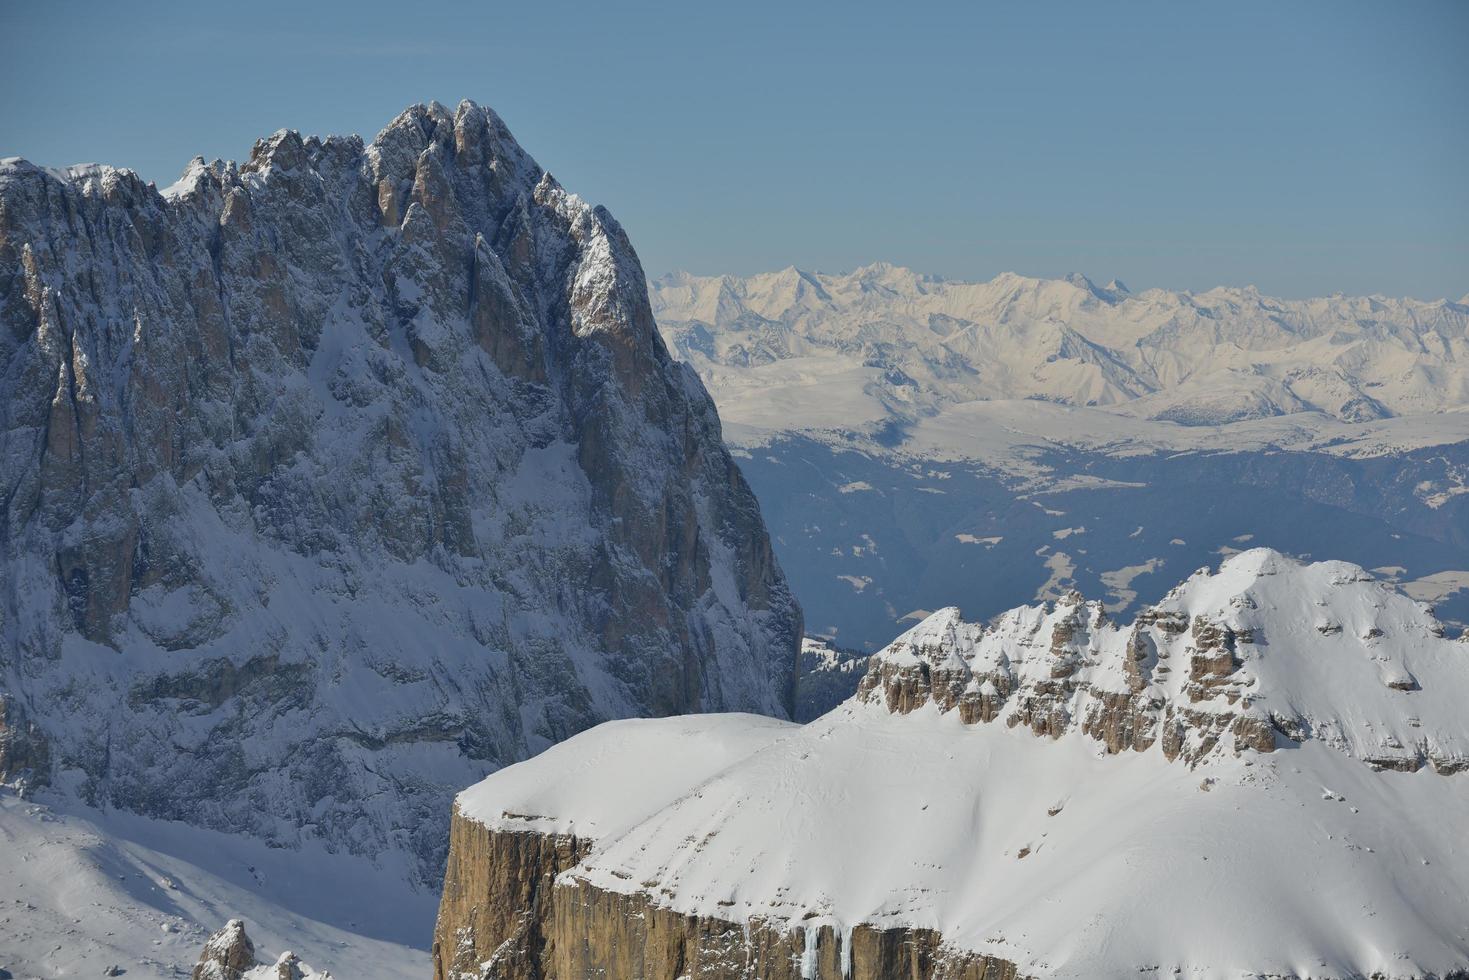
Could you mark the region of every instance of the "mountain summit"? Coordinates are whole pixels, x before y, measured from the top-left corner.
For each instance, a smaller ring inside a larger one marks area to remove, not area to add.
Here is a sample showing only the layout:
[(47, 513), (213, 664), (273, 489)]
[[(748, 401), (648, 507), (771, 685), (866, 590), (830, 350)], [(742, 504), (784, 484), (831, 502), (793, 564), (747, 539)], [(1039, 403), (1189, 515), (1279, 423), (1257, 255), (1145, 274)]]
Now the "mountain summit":
[(542, 172), (493, 112), (468, 103), (409, 107), (371, 141), (280, 132), (258, 142), (245, 164), (197, 159), (163, 192), (127, 171), (97, 165), (55, 173), (13, 158), (0, 164), (0, 546), (8, 573), (0, 583), (0, 780), (54, 786), (91, 803), (294, 845), (314, 840), (433, 882), (441, 871), (452, 790), (607, 718), (713, 709), (789, 713), (801, 622), (748, 487), (722, 446), (719, 419), (695, 373), (670, 359), (655, 327), (639, 262), (620, 225)]

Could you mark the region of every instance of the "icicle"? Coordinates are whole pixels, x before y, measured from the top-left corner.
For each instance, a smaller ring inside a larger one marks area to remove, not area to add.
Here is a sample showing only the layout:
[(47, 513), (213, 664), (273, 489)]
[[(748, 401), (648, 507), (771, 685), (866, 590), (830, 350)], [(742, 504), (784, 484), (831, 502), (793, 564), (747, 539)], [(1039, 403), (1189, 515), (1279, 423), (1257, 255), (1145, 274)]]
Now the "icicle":
[(817, 980), (819, 927), (813, 925), (804, 928), (804, 949), (801, 964), (801, 972), (802, 980)]

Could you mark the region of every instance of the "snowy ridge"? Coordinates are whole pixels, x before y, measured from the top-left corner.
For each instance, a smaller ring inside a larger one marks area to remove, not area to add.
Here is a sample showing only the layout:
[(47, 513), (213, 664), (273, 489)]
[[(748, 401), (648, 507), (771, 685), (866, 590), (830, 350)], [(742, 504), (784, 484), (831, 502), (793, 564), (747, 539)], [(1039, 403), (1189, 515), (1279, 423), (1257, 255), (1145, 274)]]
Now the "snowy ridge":
[[(497, 830), (563, 834), (602, 839), (617, 837), (678, 798), (684, 791), (798, 728), (794, 724), (758, 715), (736, 714), (706, 714), (667, 719), (625, 719), (598, 725), (596, 738), (577, 736), (540, 753), (537, 765), (514, 765), (457, 795), (455, 807), (464, 816)], [(655, 766), (647, 763), (656, 756), (660, 762)]]
[[(1021, 975), (1067, 977), (1176, 974), (1191, 977), (1442, 977), (1469, 968), (1469, 778), (1460, 771), (1467, 728), (1456, 706), (1469, 690), (1469, 645), (1437, 636), (1426, 611), (1341, 562), (1301, 566), (1261, 548), (1187, 580), (1132, 631), (1104, 622), (1097, 607), (1075, 600), (1012, 612), (985, 628), (942, 610), (875, 657), (862, 695), (802, 727), (733, 717), (618, 723), (581, 734), (542, 756), (498, 773), (459, 797), (461, 812), (504, 829), (534, 827), (509, 815), (526, 812), (560, 830), (597, 828), (592, 853), (560, 878), (617, 894), (643, 894), (678, 913), (806, 930), (828, 927), (840, 944), (856, 925), (937, 929), (948, 948), (988, 954), (1016, 964)], [(1165, 736), (1114, 748), (1084, 725), (1089, 704), (1136, 697), (1126, 664), (1129, 634), (1161, 642), (1143, 661), (1152, 678), (1139, 693), (1177, 711), (1278, 719), (1292, 733), (1244, 745), (1227, 728), (1207, 747), (1208, 720), (1193, 722), (1170, 757)], [(690, 767), (639, 767), (651, 754), (686, 746), (696, 761)], [(996, 700), (990, 721), (1011, 720), (1031, 701), (1028, 725), (983, 723), (973, 692)], [(1226, 674), (1191, 669), (1195, 657), (1219, 666), (1231, 632), (1238, 664)], [(629, 794), (610, 794), (599, 773), (631, 777)]]

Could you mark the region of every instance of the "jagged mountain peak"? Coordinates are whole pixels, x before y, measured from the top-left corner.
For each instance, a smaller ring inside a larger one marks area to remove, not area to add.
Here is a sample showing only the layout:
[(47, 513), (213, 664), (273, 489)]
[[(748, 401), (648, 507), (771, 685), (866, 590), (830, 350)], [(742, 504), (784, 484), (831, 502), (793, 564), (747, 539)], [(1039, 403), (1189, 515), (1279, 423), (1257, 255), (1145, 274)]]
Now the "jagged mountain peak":
[[(695, 375), (670, 358), (655, 328), (639, 258), (612, 215), (566, 191), (522, 149), (496, 113), (468, 103), (411, 105), (371, 140), (280, 131), (258, 142), (244, 165), (194, 160), (166, 192), (110, 168), (58, 176), (17, 160), (0, 165), (0, 428), (9, 463), (0, 474), (3, 561), (20, 572), (0, 580), (0, 778), (74, 787), (84, 800), (294, 845), (311, 842), (368, 855), (417, 882), (433, 882), (442, 866), (448, 800), (454, 788), (608, 717), (721, 707), (789, 714), (801, 617), (775, 561), (754, 499), (722, 445), (718, 415)], [(107, 657), (109, 681), (89, 680), (97, 656)]]
[(1464, 645), (1449, 640), (1431, 610), (1351, 563), (1332, 561), (1304, 564), (1266, 547), (1231, 555), (1217, 570), (1201, 569), (1127, 624), (1111, 621), (1100, 602), (1086, 602), (1075, 592), (1053, 603), (1011, 609), (988, 625), (966, 622), (954, 607), (933, 613), (872, 658), (857, 699), (903, 715), (929, 706), (956, 713), (967, 724), (997, 721), (1053, 738), (1080, 735), (1100, 741), (1107, 752), (1154, 751), (1195, 765), (1317, 738), (1373, 767), (1412, 771), (1425, 766), (1447, 775), (1469, 769), (1469, 729), (1455, 705), (1460, 692), (1469, 688), (1469, 656)]

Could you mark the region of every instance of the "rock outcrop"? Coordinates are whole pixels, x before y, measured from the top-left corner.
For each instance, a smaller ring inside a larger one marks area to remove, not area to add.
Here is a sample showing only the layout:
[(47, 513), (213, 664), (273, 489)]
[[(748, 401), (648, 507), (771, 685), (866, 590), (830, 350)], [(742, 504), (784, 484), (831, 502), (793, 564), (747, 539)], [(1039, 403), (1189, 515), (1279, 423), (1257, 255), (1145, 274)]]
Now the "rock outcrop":
[(326, 972), (318, 973), (300, 959), (294, 952), (284, 951), (274, 962), (262, 963), (257, 961), (255, 946), (247, 935), (243, 920), (232, 919), (208, 940), (191, 975), (191, 980), (331, 980), (331, 974)]
[(48, 782), (50, 765), (49, 748), (45, 736), (29, 718), (19, 702), (9, 694), (0, 691), (0, 785), (11, 786), (23, 794)]
[[(1376, 768), (1412, 771), (1427, 766), (1444, 775), (1469, 769), (1469, 743), (1452, 726), (1451, 704), (1463, 671), (1462, 658), (1430, 610), (1348, 563), (1330, 562), (1304, 567), (1266, 548), (1229, 558), (1216, 575), (1203, 568), (1155, 606), (1141, 610), (1128, 626), (1111, 621), (1101, 603), (1072, 592), (1057, 602), (1010, 610), (988, 625), (964, 621), (958, 608), (941, 609), (872, 657), (857, 697), (902, 715), (930, 705), (969, 724), (998, 722), (1054, 739), (1074, 730), (1100, 743), (1107, 753), (1145, 752), (1157, 744), (1166, 758), (1195, 765), (1217, 752), (1272, 752), (1279, 745), (1313, 737), (1327, 740)], [(1299, 662), (1283, 677), (1275, 643), (1293, 647)], [(1353, 702), (1331, 698), (1330, 690), (1356, 684)], [(1427, 699), (1402, 696), (1434, 686)]]
[[(749, 922), (677, 912), (644, 893), (626, 894), (604, 890), (571, 874), (555, 887), (557, 876), (572, 866), (561, 863), (568, 852), (553, 839), (534, 845), (535, 833), (499, 833), (455, 815), (456, 846), (472, 836), (480, 856), (511, 854), (531, 862), (517, 865), (514, 879), (488, 883), (490, 892), (462, 892), (444, 902), (434, 948), (435, 980), (542, 980), (548, 978), (631, 978), (665, 980), (693, 977), (716, 980), (1016, 980), (1014, 963), (945, 946), (938, 932), (920, 928), (879, 928), (863, 925), (844, 935), (828, 925), (798, 926), (790, 930), (777, 923)], [(538, 881), (536, 900), (523, 906), (509, 901), (526, 877)], [(499, 883), (513, 886), (510, 892), (494, 890)]]
[(655, 327), (639, 262), (617, 222), (564, 190), (519, 147), (496, 114), (469, 103), (410, 107), (372, 141), (281, 132), (259, 142), (245, 164), (195, 160), (177, 184), (161, 192), (128, 171), (93, 165), (55, 173), (16, 159), (0, 162), (0, 586), (0, 778), (57, 776), (89, 801), (292, 845), (308, 837), (404, 867), (411, 879), (434, 882), (442, 871), (451, 790), (607, 718), (718, 709), (790, 715), (801, 617), (777, 565), (756, 502), (721, 442), (719, 418), (695, 374), (669, 357)]
[[(1014, 980), (1018, 976), (1013, 962), (948, 946), (933, 929), (861, 925), (844, 932), (820, 923), (790, 927), (778, 921), (750, 921), (681, 912), (660, 902), (655, 893), (608, 891), (575, 874), (578, 864), (593, 853), (597, 841), (572, 834), (493, 826), (456, 808), (443, 895), (433, 943), (434, 980), (547, 980), (551, 978), (630, 978), (672, 980), (692, 976), (714, 980)], [(536, 823), (535, 815), (504, 813), (502, 821)]]
[(435, 980), (483, 976), (511, 980), (527, 980), (558, 975), (553, 971), (555, 930), (552, 918), (555, 877), (571, 868), (589, 852), (591, 842), (568, 834), (543, 834), (532, 831), (495, 832), (479, 821), (464, 819), (456, 810), (451, 823), (449, 858), (433, 944)]
[(254, 945), (246, 933), (244, 922), (239, 919), (233, 919), (209, 938), (191, 975), (193, 980), (242, 980), (246, 972), (256, 965)]

